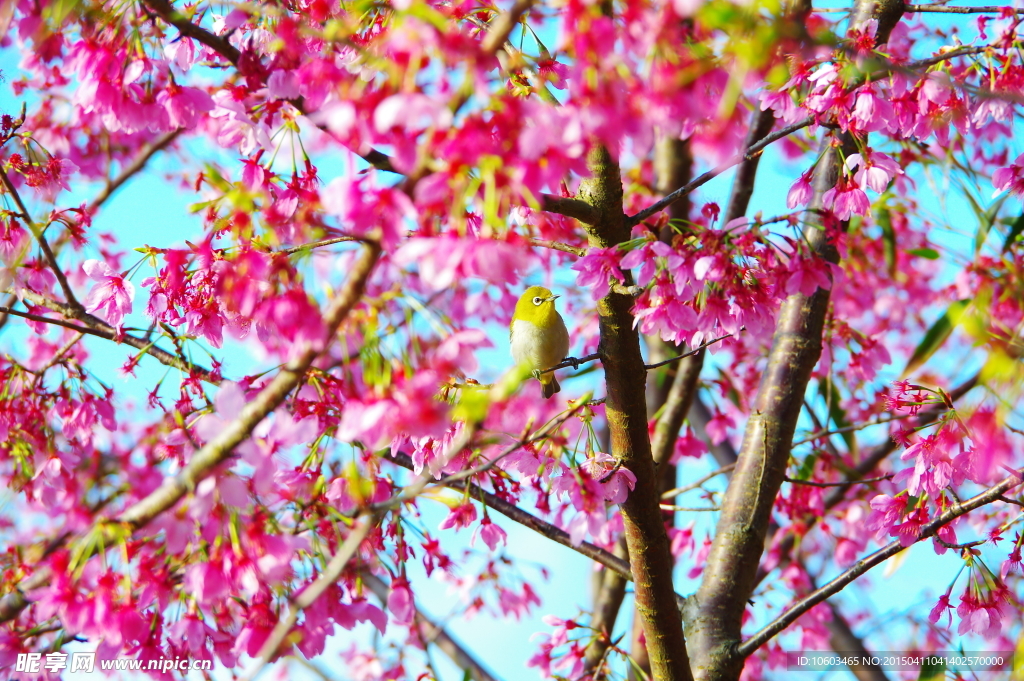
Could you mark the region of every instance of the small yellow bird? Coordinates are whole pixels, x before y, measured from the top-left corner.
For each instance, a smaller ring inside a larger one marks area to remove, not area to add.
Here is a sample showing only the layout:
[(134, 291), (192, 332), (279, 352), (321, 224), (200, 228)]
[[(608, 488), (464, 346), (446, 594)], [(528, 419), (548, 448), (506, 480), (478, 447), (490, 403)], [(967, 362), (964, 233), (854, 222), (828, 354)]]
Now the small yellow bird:
[(553, 372), (542, 374), (538, 372), (554, 366), (566, 358), (570, 345), (568, 331), (562, 318), (555, 308), (555, 300), (559, 297), (544, 287), (532, 286), (525, 291), (518, 300), (510, 327), (511, 354), (517, 364), (527, 366), (541, 383), (544, 397), (549, 398), (561, 390)]

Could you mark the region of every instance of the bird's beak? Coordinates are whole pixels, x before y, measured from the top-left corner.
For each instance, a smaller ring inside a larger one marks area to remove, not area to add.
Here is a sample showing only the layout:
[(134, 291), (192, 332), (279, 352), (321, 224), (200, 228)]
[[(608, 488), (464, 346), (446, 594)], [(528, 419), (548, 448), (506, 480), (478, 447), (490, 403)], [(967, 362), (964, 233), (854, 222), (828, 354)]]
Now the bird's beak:
[(546, 299), (553, 302), (555, 300), (561, 296), (559, 295), (554, 295)]

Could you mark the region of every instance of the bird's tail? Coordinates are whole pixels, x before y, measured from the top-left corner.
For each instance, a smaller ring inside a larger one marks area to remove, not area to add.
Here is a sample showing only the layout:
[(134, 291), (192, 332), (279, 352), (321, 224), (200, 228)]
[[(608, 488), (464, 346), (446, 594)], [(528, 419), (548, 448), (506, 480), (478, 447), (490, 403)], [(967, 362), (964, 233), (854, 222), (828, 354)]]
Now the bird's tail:
[(560, 391), (560, 385), (552, 373), (550, 381), (542, 384), (543, 394), (544, 398), (548, 399)]

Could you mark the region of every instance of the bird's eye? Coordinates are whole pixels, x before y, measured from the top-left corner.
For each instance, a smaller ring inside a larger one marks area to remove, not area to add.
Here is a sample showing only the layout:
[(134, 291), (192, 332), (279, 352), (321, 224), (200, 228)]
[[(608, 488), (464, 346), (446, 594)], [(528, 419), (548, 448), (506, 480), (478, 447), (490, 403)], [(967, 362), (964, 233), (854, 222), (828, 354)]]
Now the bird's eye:
[(534, 297), (532, 301), (534, 305), (538, 306), (542, 304), (543, 300), (541, 297)]

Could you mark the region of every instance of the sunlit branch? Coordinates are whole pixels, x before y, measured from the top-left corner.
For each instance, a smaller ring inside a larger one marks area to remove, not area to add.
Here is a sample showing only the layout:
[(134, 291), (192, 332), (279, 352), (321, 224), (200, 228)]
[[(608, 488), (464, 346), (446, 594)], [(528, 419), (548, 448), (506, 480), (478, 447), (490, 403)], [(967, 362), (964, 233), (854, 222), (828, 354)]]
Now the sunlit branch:
[[(415, 623), (427, 643), (432, 643), (448, 656), (458, 667), (468, 673), (472, 681), (498, 681), (495, 676), (486, 670), (465, 648), (452, 638), (442, 626), (432, 621), (427, 617), (414, 605), (415, 613)], [(363, 572), (361, 577), (363, 581), (384, 605), (387, 601), (390, 587), (379, 577), (369, 572)]]
[(532, 7), (534, 0), (515, 0), (513, 6), (507, 11), (501, 14), (491, 21), (491, 26), (481, 45), (481, 49), (484, 53), (493, 55), (500, 49), (524, 14)]
[[(323, 348), (308, 347), (292, 360), (253, 398), (249, 401), (234, 420), (226, 424), (215, 437), (192, 455), (187, 465), (175, 475), (166, 478), (158, 488), (111, 520), (99, 520), (85, 534), (113, 525), (133, 531), (146, 525), (161, 513), (171, 508), (233, 454), (235, 448), (249, 437), (256, 426), (285, 400), (302, 379)], [(367, 242), (363, 254), (353, 265), (349, 277), (336, 297), (332, 298), (323, 314), (323, 324), (325, 328), (324, 345), (328, 344), (341, 324), (362, 297), (367, 281), (381, 254), (381, 246), (375, 242)], [(16, 586), (14, 591), (0, 599), (0, 622), (11, 620), (29, 604), (27, 593), (48, 583), (51, 577), (50, 568), (38, 567), (35, 572)]]
[(350, 236), (342, 236), (325, 239), (320, 240), (278, 250), (277, 253), (288, 255), (292, 255), (297, 253), (304, 252), (340, 243), (360, 241), (360, 237)]
[[(839, 575), (810, 594), (794, 603), (787, 611), (738, 646), (737, 653), (742, 657), (748, 656), (795, 621), (810, 609), (837, 593), (872, 568), (908, 548), (896, 540), (859, 561)], [(1016, 472), (998, 484), (964, 502), (955, 504), (932, 521), (922, 526), (917, 536), (915, 543), (931, 537), (943, 527), (962, 515), (997, 500), (1005, 492), (1021, 484), (1021, 470)]]
[(788, 476), (784, 477), (784, 481), (789, 483), (816, 487), (820, 488), (839, 487), (847, 487), (857, 484), (866, 484), (891, 479), (895, 474), (893, 474), (871, 478), (833, 482), (820, 482), (816, 481), (795, 479)]
[(546, 248), (571, 254), (580, 257), (586, 254), (586, 248), (582, 247), (577, 247), (562, 243), (548, 240), (536, 239), (529, 239), (530, 244), (537, 247)]
[(721, 511), (721, 506), (707, 507), (685, 507), (666, 504), (660, 504), (660, 508), (663, 510), (675, 512), (716, 512)]
[(309, 607), (332, 585), (338, 580), (342, 572), (358, 550), (361, 543), (380, 520), (380, 514), (372, 513), (365, 517), (361, 516), (356, 518), (355, 524), (344, 541), (318, 578), (290, 602), (287, 614), (279, 620), (264, 643), (256, 657), (255, 666), (243, 677), (244, 681), (252, 681), (260, 672), (267, 663), (274, 659), (297, 621), (300, 612)]

